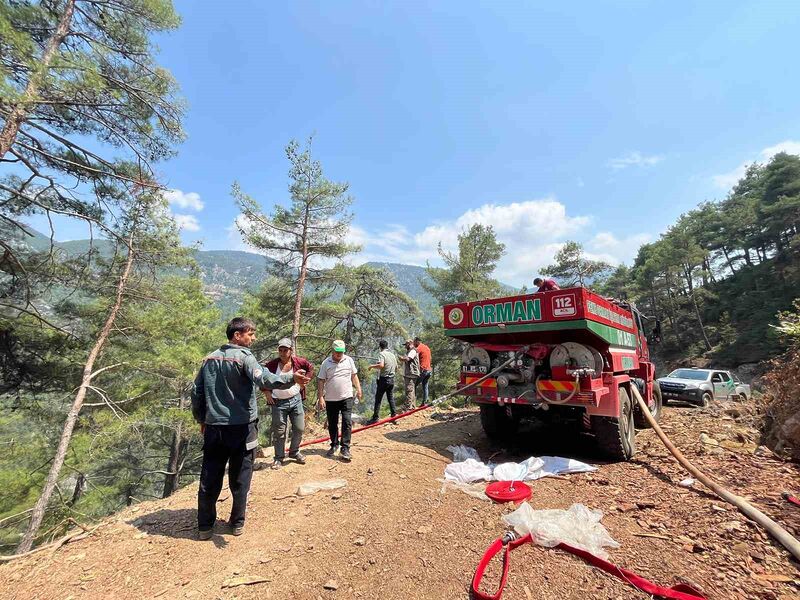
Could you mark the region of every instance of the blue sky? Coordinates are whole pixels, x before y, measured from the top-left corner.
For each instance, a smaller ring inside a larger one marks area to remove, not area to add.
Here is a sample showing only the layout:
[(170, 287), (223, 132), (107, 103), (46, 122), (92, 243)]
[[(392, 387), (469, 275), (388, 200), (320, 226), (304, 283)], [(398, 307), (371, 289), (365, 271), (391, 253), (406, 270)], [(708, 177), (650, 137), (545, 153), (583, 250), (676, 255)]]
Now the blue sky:
[(282, 149), (290, 139), (315, 135), (314, 151), (331, 179), (349, 181), (354, 199), (353, 239), (365, 245), (359, 260), (436, 263), (436, 243), (452, 248), (457, 231), (475, 221), (494, 225), (508, 250), (497, 275), (510, 284), (528, 283), (567, 238), (581, 241), (589, 252), (615, 262), (631, 260), (641, 242), (655, 239), (676, 217), (701, 201), (723, 197), (744, 162), (766, 159), (779, 148), (800, 153), (800, 80), (797, 76), (799, 2), (684, 1), (522, 2), (321, 2), (293, 1), (204, 3), (176, 0), (183, 28), (158, 40), (161, 63), (175, 74), (189, 105), (185, 126), (188, 136), (177, 157), (160, 167), (188, 241), (202, 240), (205, 249), (242, 248), (232, 225), (238, 213), (229, 193), (234, 180), (266, 206), (287, 200), (287, 163)]

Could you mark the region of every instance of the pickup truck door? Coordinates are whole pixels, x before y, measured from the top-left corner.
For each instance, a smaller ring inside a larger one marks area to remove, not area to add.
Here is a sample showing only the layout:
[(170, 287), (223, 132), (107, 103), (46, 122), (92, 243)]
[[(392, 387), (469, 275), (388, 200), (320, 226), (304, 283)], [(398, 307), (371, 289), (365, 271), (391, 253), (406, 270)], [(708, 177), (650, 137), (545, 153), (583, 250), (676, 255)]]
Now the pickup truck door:
[(724, 372), (714, 372), (711, 379), (714, 389), (714, 396), (718, 399), (725, 399), (729, 396), (734, 394), (734, 387), (732, 379), (728, 373)]

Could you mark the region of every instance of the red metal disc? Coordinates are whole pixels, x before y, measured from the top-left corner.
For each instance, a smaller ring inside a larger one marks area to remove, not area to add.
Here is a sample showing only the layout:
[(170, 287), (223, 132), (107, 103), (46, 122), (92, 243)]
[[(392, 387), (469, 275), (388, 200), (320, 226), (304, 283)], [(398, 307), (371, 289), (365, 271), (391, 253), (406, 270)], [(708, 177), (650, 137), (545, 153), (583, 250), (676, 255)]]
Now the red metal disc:
[(498, 481), (487, 485), (485, 492), (488, 497), (495, 501), (500, 503), (513, 501), (518, 503), (528, 499), (531, 495), (531, 488), (523, 482), (519, 481)]

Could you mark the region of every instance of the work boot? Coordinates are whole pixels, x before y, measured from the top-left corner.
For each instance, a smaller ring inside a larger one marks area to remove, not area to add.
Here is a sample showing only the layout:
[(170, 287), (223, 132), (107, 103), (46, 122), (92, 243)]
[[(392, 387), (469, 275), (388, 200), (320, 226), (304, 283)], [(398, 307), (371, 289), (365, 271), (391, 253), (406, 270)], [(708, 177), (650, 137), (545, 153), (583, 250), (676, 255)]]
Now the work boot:
[(271, 466), (272, 470), (277, 470), (281, 468), (283, 465), (283, 459), (279, 458), (275, 458)]
[(202, 541), (210, 540), (213, 536), (213, 529), (199, 529), (198, 532), (198, 539)]
[(334, 457), (334, 456), (336, 452), (337, 446), (333, 445), (335, 446), (331, 446), (329, 450), (326, 452), (325, 456), (328, 457)]
[(352, 458), (349, 448), (342, 448), (340, 455), (341, 459), (346, 462), (351, 462)]
[(243, 534), (244, 530), (244, 524), (235, 525), (231, 524), (230, 525), (231, 534), (235, 536), (240, 536)]
[(366, 426), (374, 424), (378, 422), (379, 418), (375, 416), (372, 417), (363, 424)]
[(306, 460), (303, 454), (302, 454), (298, 451), (297, 453), (293, 454), (289, 454), (289, 458), (294, 460), (295, 461), (299, 464), (303, 465), (306, 464)]

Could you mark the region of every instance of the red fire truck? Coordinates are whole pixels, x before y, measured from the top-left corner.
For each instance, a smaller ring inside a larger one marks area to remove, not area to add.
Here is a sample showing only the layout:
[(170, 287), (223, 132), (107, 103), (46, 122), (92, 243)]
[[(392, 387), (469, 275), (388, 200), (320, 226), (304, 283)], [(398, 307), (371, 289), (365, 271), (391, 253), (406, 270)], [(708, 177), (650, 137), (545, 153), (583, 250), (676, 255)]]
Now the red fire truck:
[(490, 438), (502, 440), (513, 434), (522, 418), (543, 415), (542, 411), (578, 419), (584, 428), (593, 434), (601, 451), (609, 457), (619, 460), (628, 460), (635, 453), (635, 428), (647, 426), (633, 399), (630, 386), (637, 385), (652, 414), (658, 419), (662, 409), (661, 391), (654, 380), (655, 368), (650, 358), (641, 315), (632, 304), (604, 298), (582, 287), (523, 295), (454, 304), (444, 306), (444, 325), (448, 336), (465, 342), (462, 358), (460, 389), (484, 379), (463, 392), (479, 404), (483, 429)]

